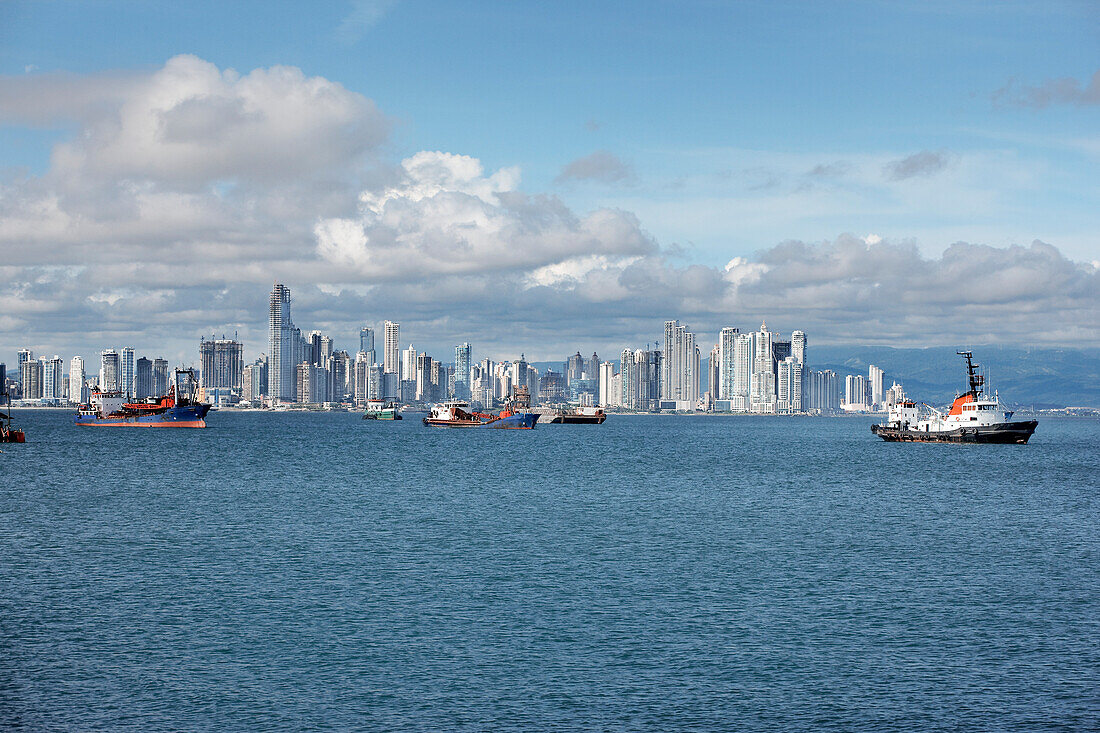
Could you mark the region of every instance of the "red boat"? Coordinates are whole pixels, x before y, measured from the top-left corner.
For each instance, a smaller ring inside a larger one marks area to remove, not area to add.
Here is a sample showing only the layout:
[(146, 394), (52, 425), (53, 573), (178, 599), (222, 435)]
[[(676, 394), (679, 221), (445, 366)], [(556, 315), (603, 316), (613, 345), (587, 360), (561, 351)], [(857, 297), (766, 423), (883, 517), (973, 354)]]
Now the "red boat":
[(10, 404), (10, 395), (5, 393), (4, 396), (8, 398), (8, 412), (4, 413), (0, 411), (0, 443), (25, 443), (25, 435), (23, 431), (12, 427), (11, 423)]

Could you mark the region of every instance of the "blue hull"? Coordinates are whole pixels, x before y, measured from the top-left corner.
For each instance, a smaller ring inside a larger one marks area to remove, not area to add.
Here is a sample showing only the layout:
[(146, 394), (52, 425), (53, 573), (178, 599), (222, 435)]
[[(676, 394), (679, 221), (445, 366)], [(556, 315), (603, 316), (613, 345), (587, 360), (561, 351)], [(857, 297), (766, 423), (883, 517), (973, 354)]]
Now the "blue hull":
[(533, 429), (538, 419), (539, 415), (535, 413), (520, 413), (488, 423), (484, 427), (488, 429)]
[(205, 417), (211, 406), (200, 404), (174, 407), (155, 414), (139, 414), (120, 416), (115, 415), (103, 417), (96, 415), (77, 415), (74, 420), (74, 424), (80, 426), (101, 426), (110, 427), (115, 426), (138, 427), (182, 427), (198, 428), (205, 427)]

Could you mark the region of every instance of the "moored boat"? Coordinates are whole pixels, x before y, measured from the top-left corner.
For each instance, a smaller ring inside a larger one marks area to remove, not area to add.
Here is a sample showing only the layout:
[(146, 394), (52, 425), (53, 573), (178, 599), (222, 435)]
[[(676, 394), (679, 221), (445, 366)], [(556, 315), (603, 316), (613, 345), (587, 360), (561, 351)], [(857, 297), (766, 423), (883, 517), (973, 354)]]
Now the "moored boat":
[(554, 414), (549, 421), (552, 424), (601, 424), (606, 420), (607, 416), (603, 409), (592, 407), (576, 407), (568, 410), (563, 409)]
[(521, 430), (534, 429), (540, 415), (528, 411), (514, 402), (497, 414), (472, 411), (466, 401), (454, 400), (434, 405), (429, 413), (423, 420), (424, 425), (435, 427), (506, 429)]
[(985, 377), (977, 372), (979, 365), (974, 363), (970, 350), (957, 352), (966, 359), (969, 389), (955, 398), (949, 411), (945, 414), (927, 405), (919, 405), (911, 400), (903, 398), (890, 407), (887, 422), (870, 427), (873, 433), (890, 442), (939, 442), (1021, 444), (1027, 443), (1037, 426), (1037, 420), (1011, 421), (1014, 412), (1004, 409), (997, 394), (991, 399), (983, 394)]
[(390, 421), (403, 419), (395, 402), (371, 399), (367, 401), (366, 407), (362, 419), (369, 420), (383, 420)]
[[(206, 428), (205, 418), (211, 406), (195, 401), (194, 394), (197, 383), (193, 371), (186, 369), (176, 369), (176, 378), (170, 388), (168, 395), (139, 401), (131, 401), (121, 392), (102, 392), (97, 389), (93, 391), (91, 403), (79, 406), (73, 424), (82, 426)], [(177, 385), (181, 376), (187, 376), (187, 395), (183, 394)]]
[(0, 412), (0, 443), (25, 443), (25, 434), (21, 429), (13, 428), (11, 422), (10, 395), (4, 392), (3, 397), (7, 398), (7, 412)]

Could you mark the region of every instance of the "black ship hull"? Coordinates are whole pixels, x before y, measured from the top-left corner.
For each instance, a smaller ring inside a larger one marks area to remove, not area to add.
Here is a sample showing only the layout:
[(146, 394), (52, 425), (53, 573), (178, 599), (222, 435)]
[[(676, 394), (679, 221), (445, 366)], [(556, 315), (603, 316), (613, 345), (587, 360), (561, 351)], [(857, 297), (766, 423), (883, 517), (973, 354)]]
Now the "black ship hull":
[(552, 424), (602, 424), (606, 419), (606, 414), (602, 414), (595, 415), (573, 415), (569, 414), (563, 415), (555, 415), (549, 422)]
[(964, 427), (949, 431), (935, 432), (926, 432), (881, 425), (872, 425), (871, 431), (887, 442), (933, 442), (966, 443), (1026, 444), (1038, 425), (1036, 420), (1027, 421), (1009, 422), (979, 427)]

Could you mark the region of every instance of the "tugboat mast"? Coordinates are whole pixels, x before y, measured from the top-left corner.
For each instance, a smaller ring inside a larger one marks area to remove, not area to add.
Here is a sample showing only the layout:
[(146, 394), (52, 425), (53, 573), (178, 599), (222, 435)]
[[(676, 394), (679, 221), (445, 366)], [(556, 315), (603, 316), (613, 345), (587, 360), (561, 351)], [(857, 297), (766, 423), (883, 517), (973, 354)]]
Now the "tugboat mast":
[(981, 394), (984, 381), (984, 376), (978, 373), (979, 364), (972, 363), (972, 351), (958, 351), (957, 354), (965, 357), (967, 364), (967, 368), (970, 392), (975, 399)]

